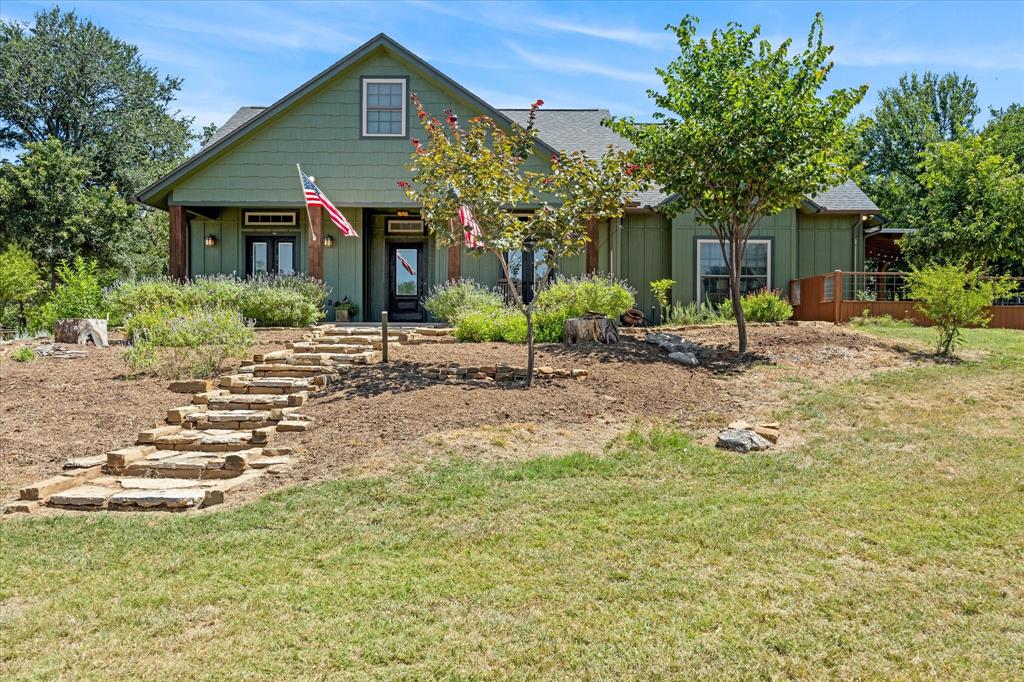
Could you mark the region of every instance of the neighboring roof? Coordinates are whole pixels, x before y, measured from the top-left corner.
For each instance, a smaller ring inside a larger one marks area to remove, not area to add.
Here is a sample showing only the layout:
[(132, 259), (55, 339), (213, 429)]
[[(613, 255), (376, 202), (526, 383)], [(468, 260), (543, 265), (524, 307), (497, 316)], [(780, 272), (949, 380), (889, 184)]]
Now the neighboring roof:
[(853, 181), (848, 180), (842, 184), (811, 198), (812, 202), (826, 211), (834, 213), (878, 213), (880, 209)]
[(247, 106), (241, 108), (237, 111), (221, 126), (216, 131), (207, 143), (203, 145), (202, 150), (209, 148), (219, 143), (219, 141), (242, 126), (250, 120), (264, 111), (269, 107), (263, 106)]
[[(446, 85), (494, 119), (511, 124), (511, 119), (447, 76), (385, 34), (380, 33), (267, 108), (257, 109), (253, 115), (242, 121), (233, 129), (207, 144), (194, 155), (167, 174), (139, 192), (136, 199), (155, 206), (166, 196), (166, 192), (173, 183), (212, 157), (222, 148), (286, 110), (289, 106), (327, 82), (356, 62), (380, 47), (391, 50)], [(556, 153), (555, 149), (540, 140), (539, 144), (550, 153)], [(245, 115), (240, 109), (231, 119)]]

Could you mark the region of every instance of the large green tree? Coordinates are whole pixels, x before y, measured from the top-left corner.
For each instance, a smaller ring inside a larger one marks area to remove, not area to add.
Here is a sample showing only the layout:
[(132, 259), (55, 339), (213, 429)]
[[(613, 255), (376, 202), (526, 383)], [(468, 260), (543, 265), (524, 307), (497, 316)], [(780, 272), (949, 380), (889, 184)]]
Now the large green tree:
[(141, 61), (138, 48), (120, 40), (88, 20), (80, 20), (75, 13), (55, 8), (35, 14), (35, 25), (26, 26), (14, 21), (0, 22), (0, 148), (17, 149), (55, 137), (71, 153), (86, 159), (91, 166), (89, 180), (98, 185), (114, 187), (127, 199), (186, 155), (195, 137), (191, 130), (192, 119), (172, 110), (173, 101), (182, 84), (179, 78), (163, 77)]
[[(416, 95), (411, 96), (426, 137), (426, 145), (413, 138), (414, 151), (407, 167), (413, 175), (412, 182), (399, 181), (409, 197), (420, 204), (422, 217), (441, 245), (462, 245), (468, 242), (459, 209), (468, 208), (478, 225), (479, 253), (494, 254), (508, 282), (514, 281), (506, 254), (528, 250), (544, 254), (544, 274), (534, 287), (538, 291), (546, 286), (550, 273), (561, 259), (579, 253), (588, 243), (587, 222), (622, 216), (627, 198), (644, 187), (642, 169), (632, 162), (633, 153), (608, 149), (601, 159), (591, 159), (581, 152), (557, 154), (550, 159), (550, 172), (526, 170), (530, 166), (540, 169), (543, 165), (531, 162), (537, 152), (535, 120), (540, 99), (532, 106), (527, 127), (512, 124), (508, 131), (488, 116), (473, 117), (465, 126), (448, 110), (442, 118), (426, 113)], [(529, 301), (516, 286), (509, 289), (516, 305), (526, 318), (528, 351), (527, 384), (533, 383), (534, 341), (533, 317), (535, 297)], [(513, 213), (514, 208), (540, 206), (527, 214)]]
[(1014, 103), (1004, 109), (990, 109), (990, 119), (981, 133), (992, 142), (994, 152), (1004, 157), (1013, 158), (1020, 167), (1024, 168), (1024, 106)]
[(918, 179), (921, 156), (931, 144), (960, 139), (973, 133), (974, 120), (978, 113), (976, 83), (952, 73), (943, 75), (927, 72), (922, 75), (911, 73), (902, 75), (897, 86), (878, 90), (878, 102), (868, 117), (860, 121), (860, 136), (858, 150), (864, 162), (860, 182), (870, 196), (895, 226), (907, 227), (911, 213), (918, 211), (918, 204), (924, 197), (925, 189)]
[(59, 140), (51, 138), (43, 142), (29, 142), (16, 163), (4, 162), (0, 165), (0, 222), (3, 226), (2, 241), (20, 245), (31, 253), (36, 262), (45, 270), (52, 285), (60, 261), (73, 259), (77, 255), (98, 261), (101, 266), (117, 267), (123, 257), (127, 242), (123, 238), (126, 226), (132, 225), (136, 215), (136, 208), (123, 199), (113, 186), (100, 186), (91, 179), (91, 166), (83, 158), (68, 151)]
[(798, 205), (804, 198), (844, 181), (849, 171), (849, 131), (845, 121), (868, 88), (838, 89), (819, 97), (833, 64), (828, 58), (833, 48), (823, 42), (823, 19), (819, 13), (813, 22), (805, 49), (791, 53), (791, 39), (775, 47), (760, 38), (760, 26), (748, 31), (735, 23), (713, 31), (709, 38), (697, 38), (697, 19), (687, 15), (679, 25), (667, 27), (676, 34), (680, 55), (659, 73), (665, 92), (648, 91), (657, 106), (654, 124), (637, 123), (632, 119), (612, 120), (611, 127), (636, 145), (640, 163), (651, 166), (655, 182), (675, 198), (668, 212), (694, 209), (697, 221), (709, 227), (719, 239), (729, 274), (732, 304), (737, 324), (740, 352), (747, 351), (746, 325), (740, 299), (740, 267), (748, 238), (761, 218)]
[(1010, 273), (1020, 273), (1024, 262), (1024, 174), (1015, 160), (996, 153), (994, 140), (978, 135), (959, 140), (932, 144), (922, 156), (921, 171), (918, 179), (924, 190), (922, 198), (908, 216), (908, 225), (916, 230), (902, 239), (901, 246), (907, 260), (918, 268), (931, 264), (957, 264), (965, 261), (974, 268)]

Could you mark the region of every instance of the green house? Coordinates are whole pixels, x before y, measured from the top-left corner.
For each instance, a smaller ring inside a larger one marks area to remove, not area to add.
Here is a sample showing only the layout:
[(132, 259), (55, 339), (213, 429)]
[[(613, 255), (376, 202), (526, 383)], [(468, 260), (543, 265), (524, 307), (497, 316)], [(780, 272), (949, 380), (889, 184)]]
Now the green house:
[[(464, 118), (484, 114), (506, 124), (524, 121), (528, 110), (497, 110), (382, 33), (270, 106), (240, 108), (196, 155), (140, 193), (139, 201), (170, 213), (170, 273), (179, 278), (215, 274), (303, 273), (323, 279), (332, 288), (332, 300), (347, 298), (359, 307), (358, 320), (378, 320), (384, 310), (395, 320), (424, 320), (421, 299), (432, 285), (459, 278), (471, 278), (486, 285), (521, 286), (521, 282), (504, 282), (495, 257), (438, 245), (397, 183), (409, 176), (405, 168), (418, 125), (408, 94), (417, 92), (428, 112), (450, 109)], [(697, 224), (691, 211), (669, 218), (659, 211), (671, 198), (654, 190), (629, 201), (623, 219), (589, 226), (591, 241), (585, 253), (557, 265), (560, 274), (608, 273), (631, 282), (644, 311), (653, 305), (648, 282), (665, 277), (676, 280), (675, 301), (720, 300), (728, 296), (722, 253), (710, 230)], [(863, 270), (866, 230), (879, 210), (853, 183), (847, 183), (761, 222), (745, 255), (743, 289), (786, 288), (790, 280), (832, 270)], [(600, 109), (541, 109), (537, 123), (543, 160), (556, 151), (582, 150), (593, 156), (629, 144), (600, 123), (610, 112)], [(356, 230), (358, 238), (344, 237), (320, 208), (307, 211), (296, 164), (300, 164)], [(519, 263), (521, 254), (510, 254)]]

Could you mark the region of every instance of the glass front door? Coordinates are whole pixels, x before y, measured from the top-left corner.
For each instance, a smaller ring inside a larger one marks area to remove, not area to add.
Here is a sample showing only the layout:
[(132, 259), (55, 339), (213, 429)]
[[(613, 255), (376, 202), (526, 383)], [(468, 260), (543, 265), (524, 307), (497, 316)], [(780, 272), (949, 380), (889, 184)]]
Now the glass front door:
[(396, 321), (420, 321), (424, 319), (421, 303), (426, 281), (426, 265), (423, 257), (424, 253), (423, 242), (416, 243), (393, 243), (389, 245), (389, 301), (388, 308), (390, 318)]
[(296, 238), (292, 236), (285, 237), (277, 236), (249, 236), (246, 240), (247, 249), (246, 270), (246, 276), (271, 275), (291, 275), (296, 273)]

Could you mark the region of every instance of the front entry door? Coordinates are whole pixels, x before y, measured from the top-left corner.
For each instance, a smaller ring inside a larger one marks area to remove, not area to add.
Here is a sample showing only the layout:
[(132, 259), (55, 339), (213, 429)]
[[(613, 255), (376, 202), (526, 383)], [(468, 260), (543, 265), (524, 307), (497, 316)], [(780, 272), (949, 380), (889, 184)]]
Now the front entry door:
[(296, 273), (296, 238), (292, 236), (249, 236), (246, 240), (247, 253), (246, 262), (246, 276), (263, 275), (291, 275)]
[(390, 243), (389, 248), (389, 292), (388, 309), (390, 319), (397, 321), (422, 321), (424, 317), (421, 303), (426, 281), (426, 264), (424, 260), (424, 242), (417, 243)]

